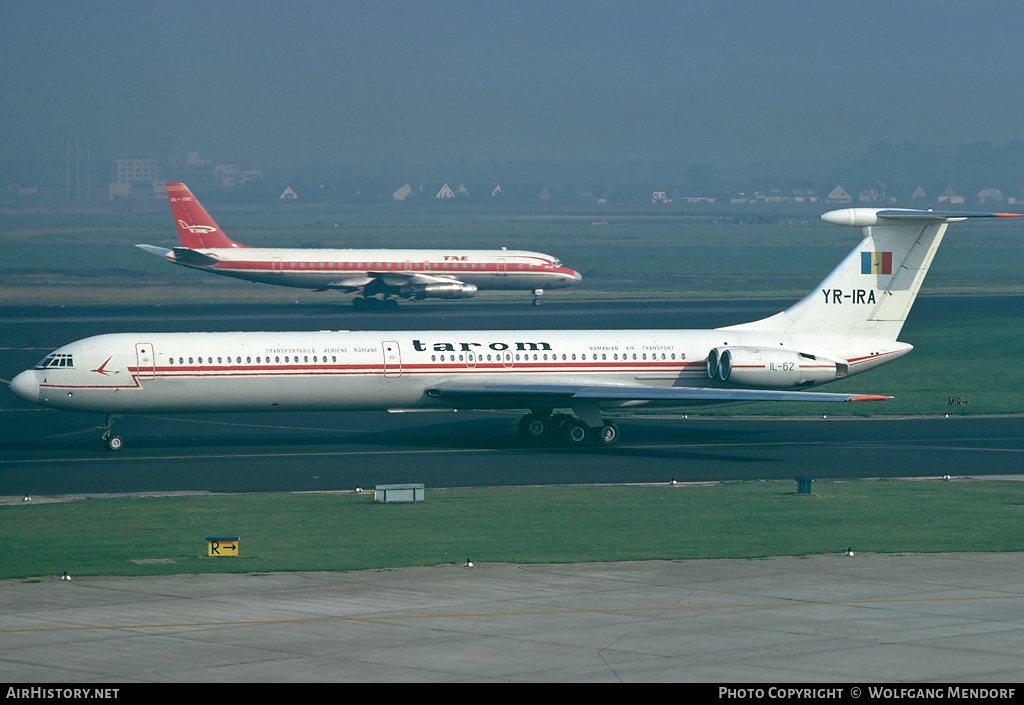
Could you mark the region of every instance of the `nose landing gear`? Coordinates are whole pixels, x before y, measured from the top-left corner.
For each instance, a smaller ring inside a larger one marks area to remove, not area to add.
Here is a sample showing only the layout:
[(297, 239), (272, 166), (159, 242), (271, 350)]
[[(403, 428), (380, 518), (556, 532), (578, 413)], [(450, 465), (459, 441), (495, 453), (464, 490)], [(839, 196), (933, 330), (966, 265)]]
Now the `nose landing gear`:
[(119, 436), (112, 433), (112, 422), (120, 416), (117, 415), (106, 415), (105, 420), (104, 433), (101, 437), (107, 450), (113, 452), (119, 451), (123, 446), (123, 439)]

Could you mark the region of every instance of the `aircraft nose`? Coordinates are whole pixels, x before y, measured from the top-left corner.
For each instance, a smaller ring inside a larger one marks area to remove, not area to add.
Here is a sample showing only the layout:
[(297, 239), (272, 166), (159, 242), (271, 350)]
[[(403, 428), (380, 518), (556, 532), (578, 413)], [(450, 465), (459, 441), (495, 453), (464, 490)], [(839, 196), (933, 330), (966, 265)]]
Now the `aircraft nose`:
[(578, 283), (582, 281), (582, 275), (574, 270), (573, 275), (575, 283)]
[(10, 384), (11, 389), (15, 394), (24, 399), (31, 402), (37, 402), (39, 397), (39, 382), (34, 370), (27, 370), (19, 374), (13, 378)]

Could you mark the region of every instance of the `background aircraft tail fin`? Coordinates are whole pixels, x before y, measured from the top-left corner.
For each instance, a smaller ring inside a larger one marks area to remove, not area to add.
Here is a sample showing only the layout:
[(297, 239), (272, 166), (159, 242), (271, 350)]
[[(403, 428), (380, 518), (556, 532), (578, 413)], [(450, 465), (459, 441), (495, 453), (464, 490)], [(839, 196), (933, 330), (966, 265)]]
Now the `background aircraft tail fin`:
[(222, 248), (238, 248), (244, 246), (229, 239), (183, 183), (167, 183), (165, 185), (179, 240), (182, 247), (193, 249)]
[(786, 310), (766, 319), (730, 327), (734, 330), (774, 331), (790, 334), (811, 334), (874, 338), (895, 341), (899, 335), (949, 223), (977, 217), (1020, 217), (1010, 213), (964, 213), (907, 209), (854, 208), (828, 212), (821, 216), (824, 221), (838, 225), (861, 226), (864, 237), (855, 249), (808, 295)]

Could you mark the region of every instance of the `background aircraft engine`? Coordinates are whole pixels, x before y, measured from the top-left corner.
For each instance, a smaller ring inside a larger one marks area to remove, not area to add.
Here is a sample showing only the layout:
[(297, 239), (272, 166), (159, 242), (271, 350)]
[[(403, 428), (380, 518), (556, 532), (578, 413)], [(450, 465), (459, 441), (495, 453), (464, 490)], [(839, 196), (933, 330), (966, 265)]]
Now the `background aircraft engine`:
[(459, 299), (470, 298), (476, 295), (478, 289), (476, 285), (457, 282), (447, 283), (429, 284), (417, 289), (416, 298), (428, 298)]
[(707, 361), (707, 372), (709, 377), (737, 385), (773, 388), (787, 388), (813, 385), (833, 381), (838, 378), (836, 362), (812, 355), (789, 350), (743, 347), (713, 348), (709, 353)]

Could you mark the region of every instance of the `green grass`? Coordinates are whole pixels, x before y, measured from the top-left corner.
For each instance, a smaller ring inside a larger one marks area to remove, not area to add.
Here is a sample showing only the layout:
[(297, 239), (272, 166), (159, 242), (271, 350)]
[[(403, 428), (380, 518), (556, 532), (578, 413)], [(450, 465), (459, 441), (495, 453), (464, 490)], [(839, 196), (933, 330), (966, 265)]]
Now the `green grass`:
[[(1024, 482), (870, 481), (814, 482), (812, 495), (796, 495), (796, 482), (748, 482), (706, 486), (569, 486), (426, 490), (426, 501), (414, 504), (377, 504), (371, 493), (218, 495), (149, 498), (121, 497), (54, 503), (24, 503), (0, 507), (0, 579), (53, 575), (154, 575), (187, 573), (383, 569), (419, 565), (501, 562), (531, 563), (732, 558), (840, 553), (850, 547), (859, 552), (1024, 551)], [(207, 558), (205, 537), (209, 535), (240, 535), (239, 558)], [(174, 562), (143, 564), (133, 562), (164, 558)]]

